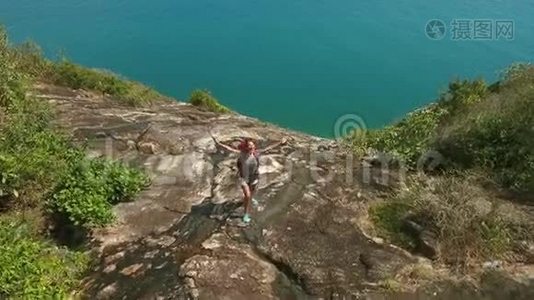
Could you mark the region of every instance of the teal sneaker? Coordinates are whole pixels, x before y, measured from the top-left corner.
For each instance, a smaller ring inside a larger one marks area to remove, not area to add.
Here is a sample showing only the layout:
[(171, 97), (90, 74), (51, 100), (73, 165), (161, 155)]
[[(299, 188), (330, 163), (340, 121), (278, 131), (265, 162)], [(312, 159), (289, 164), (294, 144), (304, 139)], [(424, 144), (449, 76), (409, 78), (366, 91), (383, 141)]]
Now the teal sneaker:
[(249, 215), (247, 214), (246, 213), (243, 217), (243, 222), (248, 224), (249, 222), (250, 224), (251, 219)]

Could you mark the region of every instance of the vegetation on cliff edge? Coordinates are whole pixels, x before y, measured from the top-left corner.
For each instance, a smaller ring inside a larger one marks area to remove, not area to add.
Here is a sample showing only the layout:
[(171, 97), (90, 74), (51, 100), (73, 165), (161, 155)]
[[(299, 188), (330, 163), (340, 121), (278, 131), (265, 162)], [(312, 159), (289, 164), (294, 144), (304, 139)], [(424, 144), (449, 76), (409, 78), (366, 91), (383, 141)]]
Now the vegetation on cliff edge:
[(377, 151), (391, 153), (411, 168), (416, 169), (420, 158), (430, 151), (436, 151), (444, 158), (440, 167), (447, 169), (484, 169), (487, 174), (505, 187), (518, 191), (534, 191), (534, 185), (534, 108), (534, 68), (529, 65), (515, 65), (503, 73), (501, 81), (490, 89), (483, 80), (458, 80), (450, 83), (448, 91), (442, 94), (436, 103), (431, 104), (410, 114), (398, 123), (382, 129), (372, 130), (363, 135), (358, 134), (348, 140), (359, 154), (366, 152), (371, 148)]
[(57, 61), (53, 61), (45, 58), (39, 46), (32, 42), (27, 42), (20, 45), (12, 46), (7, 49), (10, 59), (17, 62), (16, 67), (18, 72), (22, 73), (35, 80), (41, 82), (64, 86), (76, 89), (83, 89), (98, 92), (122, 103), (135, 106), (143, 106), (158, 101), (170, 99), (152, 89), (138, 82), (132, 81), (106, 70), (87, 68), (74, 63), (63, 57)]
[[(489, 86), (482, 80), (458, 80), (450, 83), (448, 90), (439, 97), (438, 101), (412, 113), (399, 122), (388, 127), (348, 137), (349, 142), (358, 154), (384, 152), (414, 171), (422, 171), (425, 154), (430, 153), (439, 160), (432, 175), (419, 176), (414, 172), (409, 173), (406, 190), (394, 190), (385, 202), (371, 206), (370, 215), (381, 235), (406, 248), (414, 248), (416, 241), (402, 227), (408, 219), (415, 219), (418, 223), (435, 234), (440, 261), (457, 266), (466, 266), (481, 260), (502, 259), (521, 262), (521, 250), (517, 253), (517, 244), (534, 242), (534, 220), (501, 195), (505, 191), (514, 198), (533, 202), (530, 196), (534, 189), (534, 67), (527, 64), (517, 64), (506, 70), (498, 83)], [(503, 210), (513, 216), (502, 215)]]
[[(62, 66), (45, 60), (36, 56), (31, 59), (35, 53), (10, 46), (5, 31), (0, 30), (0, 239), (0, 298), (65, 298), (76, 288), (78, 277), (85, 269), (88, 259), (84, 253), (55, 245), (50, 229), (72, 227), (86, 230), (96, 226), (103, 226), (113, 221), (112, 204), (131, 200), (148, 181), (147, 177), (141, 172), (118, 163), (101, 159), (90, 159), (86, 157), (84, 149), (74, 145), (68, 136), (54, 128), (50, 122), (54, 114), (46, 102), (35, 99), (28, 93), (33, 81), (46, 75), (38, 70), (49, 72)], [(59, 74), (57, 78), (70, 78), (72, 73)], [(79, 85), (85, 87), (90, 80), (84, 78)], [(109, 87), (115, 84), (111, 81), (101, 85)], [(105, 91), (112, 93), (123, 93), (110, 90)]]
[(228, 108), (219, 103), (219, 102), (209, 91), (205, 90), (194, 90), (191, 94), (189, 102), (193, 105), (207, 110), (209, 111), (221, 113), (227, 113), (231, 111)]

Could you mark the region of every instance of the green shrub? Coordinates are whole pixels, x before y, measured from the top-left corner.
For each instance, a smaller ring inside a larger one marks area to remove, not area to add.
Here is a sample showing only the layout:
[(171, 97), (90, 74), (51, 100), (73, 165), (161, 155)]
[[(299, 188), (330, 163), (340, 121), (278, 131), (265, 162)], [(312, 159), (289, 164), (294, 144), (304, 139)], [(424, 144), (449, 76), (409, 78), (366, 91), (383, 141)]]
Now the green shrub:
[(191, 95), (189, 101), (192, 105), (203, 108), (210, 111), (215, 112), (222, 113), (226, 113), (230, 111), (229, 109), (219, 103), (217, 99), (213, 97), (209, 91), (201, 90), (194, 90)]
[[(0, 163), (2, 182), (0, 186), (0, 190), (7, 194), (23, 195), (25, 197), (17, 197), (16, 202), (11, 204), (18, 208), (31, 207), (37, 206), (43, 195), (53, 188), (61, 174), (76, 160), (83, 156), (83, 152), (71, 147), (66, 139), (50, 131), (33, 132), (28, 130), (28, 139), (26, 139), (16, 146), (11, 146), (5, 140), (0, 142)], [(10, 126), (9, 131), (15, 128)], [(49, 168), (52, 164), (55, 168)]]
[(94, 226), (108, 224), (113, 218), (110, 205), (123, 201), (131, 200), (147, 182), (147, 178), (140, 171), (128, 168), (116, 162), (100, 160), (87, 160), (83, 151), (73, 146), (69, 139), (34, 120), (33, 122), (24, 117), (18, 118), (16, 113), (9, 123), (0, 139), (0, 197), (11, 197), (10, 205), (19, 208), (33, 207), (38, 206), (46, 194), (54, 193), (51, 197), (55, 200), (52, 205), (54, 212), (63, 214), (73, 222), (85, 226)]
[(12, 103), (14, 99), (22, 98), (25, 91), (24, 88), (24, 75), (17, 71), (16, 65), (11, 58), (8, 38), (4, 29), (0, 26), (0, 107), (8, 108)]
[(448, 114), (454, 115), (460, 110), (464, 109), (476, 103), (480, 103), (488, 93), (488, 85), (482, 80), (459, 80), (457, 79), (448, 84), (448, 91), (440, 96), (439, 105), (448, 111)]
[(44, 58), (41, 48), (35, 43), (31, 41), (27, 41), (19, 45), (16, 45), (10, 48), (9, 51), (11, 59), (16, 65), (17, 70), (21, 73), (28, 75), (34, 78), (49, 78), (52, 74), (52, 69), (53, 63), (48, 60)]
[(66, 174), (54, 191), (49, 201), (49, 206), (52, 212), (65, 216), (71, 222), (76, 225), (88, 228), (107, 225), (115, 219), (111, 209), (112, 205), (124, 201), (130, 201), (148, 182), (147, 177), (139, 171), (127, 167), (117, 162), (112, 162), (96, 159), (83, 161), (73, 168), (70, 173)]
[[(3, 207), (15, 206), (19, 209), (39, 206), (44, 198), (52, 192), (57, 192), (50, 197), (56, 201), (52, 203), (57, 212), (64, 214), (74, 222), (84, 225), (100, 225), (108, 223), (112, 219), (111, 204), (131, 199), (147, 181), (145, 176), (138, 171), (127, 168), (118, 163), (95, 160), (87, 160), (83, 150), (74, 146), (70, 140), (50, 126), (51, 114), (47, 103), (33, 98), (26, 95), (27, 86), (24, 81), (32, 77), (21, 74), (39, 63), (40, 55), (34, 46), (28, 45), (24, 52), (10, 48), (4, 31), (0, 31), (0, 61), (5, 62), (0, 67), (0, 87), (1, 103), (6, 115), (2, 125), (0, 139), (0, 198)], [(58, 66), (68, 75), (59, 77), (71, 80), (68, 84), (74, 86), (83, 86), (88, 84), (111, 93), (128, 95), (127, 84), (110, 75), (104, 75), (64, 62)], [(16, 54), (28, 59), (34, 57), (34, 62), (28, 61), (28, 65), (20, 65), (17, 59), (13, 59)]]
[(88, 263), (88, 257), (81, 253), (73, 252), (63, 248), (58, 248), (49, 243), (33, 237), (28, 224), (20, 221), (18, 217), (8, 217), (2, 216), (0, 220), (0, 267), (0, 298), (35, 299), (62, 299), (67, 298), (71, 291), (77, 287), (80, 276), (85, 270)]
[[(19, 208), (35, 206), (45, 193), (54, 187), (60, 174), (66, 170), (72, 162), (80, 159), (84, 156), (83, 152), (73, 147), (70, 140), (51, 129), (49, 123), (51, 115), (46, 103), (25, 96), (17, 99), (11, 99), (7, 111), (6, 123), (3, 127), (0, 139), (0, 193), (7, 197), (19, 195), (16, 202), (9, 202)], [(51, 164), (55, 168), (50, 168)]]
[[(36, 189), (42, 188), (48, 184), (55, 171), (47, 166), (51, 163), (57, 163), (56, 157), (65, 155), (61, 142), (54, 133), (47, 129), (50, 118), (50, 114), (46, 104), (26, 96), (28, 78), (17, 69), (16, 61), (12, 60), (10, 50), (5, 32), (0, 29), (0, 106), (5, 114), (1, 125), (0, 146), (0, 198), (5, 206), (6, 199), (21, 195), (20, 191), (24, 186)], [(32, 197), (25, 197), (20, 201), (32, 202), (27, 200)], [(61, 163), (56, 165), (61, 169)]]
[(505, 71), (496, 91), (491, 93), (483, 80), (457, 80), (450, 83), (447, 92), (441, 95), (439, 101), (410, 114), (400, 122), (382, 129), (369, 131), (363, 135), (349, 136), (349, 141), (356, 152), (360, 155), (371, 149), (392, 154), (403, 160), (411, 168), (415, 167), (419, 158), (429, 150), (437, 150), (446, 160), (449, 169), (464, 169), (477, 168), (487, 170), (492, 177), (505, 187), (522, 192), (534, 190), (534, 115), (534, 67), (527, 64), (514, 65)]
[(420, 156), (431, 149), (430, 143), (433, 138), (440, 120), (446, 111), (437, 105), (432, 105), (424, 109), (419, 110), (409, 114), (405, 119), (394, 125), (377, 130), (371, 130), (358, 137), (354, 137), (351, 142), (355, 150), (360, 156), (370, 148), (378, 151), (391, 153), (404, 161), (409, 166), (414, 168)]
[(409, 167), (415, 167), (420, 157), (428, 151), (434, 149), (433, 144), (440, 127), (447, 122), (451, 115), (456, 113), (462, 108), (480, 102), (482, 98), (487, 92), (486, 84), (480, 80), (471, 81), (465, 80), (463, 81), (457, 80), (450, 83), (448, 91), (441, 96), (438, 102), (431, 104), (424, 108), (415, 111), (409, 114), (399, 122), (393, 125), (377, 130), (370, 130), (362, 135), (360, 134), (349, 137), (349, 141), (358, 155), (362, 155), (370, 149), (382, 152), (387, 152), (396, 156), (402, 160)]
[[(76, 147), (68, 137), (54, 128), (50, 123), (52, 115), (47, 102), (26, 95), (32, 79), (39, 79), (47, 69), (53, 67), (46, 60), (42, 60), (38, 51), (31, 45), (16, 49), (9, 46), (5, 32), (0, 29), (0, 236), (0, 298), (47, 299), (65, 299), (76, 285), (80, 274), (84, 269), (87, 261), (84, 255), (55, 247), (37, 236), (43, 236), (43, 231), (30, 228), (29, 223), (39, 220), (44, 225), (43, 208), (47, 205), (51, 212), (85, 228), (107, 224), (113, 220), (112, 205), (118, 202), (131, 200), (147, 182), (147, 177), (140, 172), (126, 167), (119, 163), (103, 160), (91, 160), (85, 157), (83, 149)], [(83, 86), (89, 82), (94, 83), (98, 78), (74, 66), (74, 73), (81, 75), (68, 84), (79, 84)], [(120, 94), (121, 82), (106, 77), (106, 81), (98, 88)], [(21, 211), (22, 215), (35, 212), (38, 216), (29, 221), (19, 214), (12, 216), (14, 211)], [(132, 91), (139, 94), (140, 87), (134, 84), (126, 93), (126, 97), (132, 96)], [(73, 75), (65, 71), (64, 76)]]
[(520, 191), (529, 191), (534, 190), (534, 123), (534, 68), (516, 66), (507, 72), (500, 84), (499, 93), (490, 95), (480, 102), (465, 108), (454, 116), (448, 124), (442, 128), (440, 133), (434, 144), (435, 149), (442, 153), (452, 162), (454, 167), (467, 168), (477, 167), (484, 168), (490, 172), (492, 177), (505, 186)]
[(105, 184), (107, 187), (107, 200), (112, 204), (116, 204), (121, 202), (132, 201), (135, 196), (146, 186), (149, 184), (149, 178), (142, 172), (136, 169), (125, 166), (118, 162), (100, 161), (95, 164), (100, 168), (104, 167), (102, 171), (95, 171), (105, 176)]
[(67, 219), (75, 225), (87, 228), (109, 224), (114, 220), (111, 203), (107, 201), (105, 187), (103, 180), (100, 176), (87, 167), (80, 166), (74, 169), (71, 173), (66, 175), (54, 191), (49, 201), (49, 207), (52, 213), (57, 213)]

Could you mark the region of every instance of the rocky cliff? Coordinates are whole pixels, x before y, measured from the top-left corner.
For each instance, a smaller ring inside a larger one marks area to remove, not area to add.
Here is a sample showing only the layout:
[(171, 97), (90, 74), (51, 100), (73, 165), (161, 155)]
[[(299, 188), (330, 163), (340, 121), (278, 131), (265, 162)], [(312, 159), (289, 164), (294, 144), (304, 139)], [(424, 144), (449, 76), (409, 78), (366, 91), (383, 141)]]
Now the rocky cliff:
[[(534, 295), (526, 283), (509, 281), (503, 289), (494, 286), (495, 280), (478, 289), (469, 283), (436, 285), (431, 288), (399, 292), (392, 284), (394, 278), (409, 278), (415, 269), (429, 268), (431, 276), (440, 273), (427, 262), (366, 233), (367, 204), (380, 198), (382, 191), (396, 184), (395, 176), (364, 166), (333, 141), (293, 132), (237, 114), (214, 114), (184, 103), (163, 102), (142, 108), (125, 107), (97, 94), (43, 85), (37, 89), (37, 96), (53, 104), (57, 112), (57, 123), (82, 143), (86, 143), (89, 155), (110, 157), (143, 169), (150, 175), (152, 182), (134, 202), (118, 204), (114, 209), (119, 219), (114, 226), (94, 232), (92, 246), (99, 262), (84, 280), (85, 292), (96, 299), (304, 299), (313, 298), (336, 299), (367, 298), (382, 299), (388, 295), (394, 298), (465, 298), (496, 299), (520, 294), (526, 300)], [(235, 156), (218, 150), (209, 135), (210, 130), (219, 140), (230, 143), (242, 137), (253, 137), (261, 148), (286, 136), (290, 136), (290, 143), (261, 156), (261, 179), (253, 221), (248, 227), (241, 226), (240, 192), (236, 185)]]

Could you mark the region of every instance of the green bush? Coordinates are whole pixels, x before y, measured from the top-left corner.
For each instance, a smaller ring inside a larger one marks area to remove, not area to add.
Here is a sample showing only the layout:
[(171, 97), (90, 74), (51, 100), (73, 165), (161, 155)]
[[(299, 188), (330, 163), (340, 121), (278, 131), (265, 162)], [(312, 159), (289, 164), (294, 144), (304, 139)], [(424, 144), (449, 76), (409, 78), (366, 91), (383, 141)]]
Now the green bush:
[[(107, 224), (113, 220), (111, 206), (118, 202), (131, 200), (147, 182), (147, 177), (140, 172), (126, 167), (117, 162), (87, 159), (82, 149), (74, 145), (68, 137), (54, 128), (50, 122), (52, 115), (47, 102), (38, 100), (27, 95), (33, 79), (42, 80), (44, 70), (52, 68), (46, 60), (42, 61), (36, 49), (29, 45), (23, 50), (10, 47), (5, 32), (0, 29), (0, 237), (0, 298), (49, 299), (66, 298), (76, 284), (80, 274), (85, 269), (85, 259), (83, 255), (54, 247), (52, 243), (39, 238), (44, 235), (42, 231), (30, 229), (24, 214), (36, 212), (37, 216), (31, 220), (44, 225), (48, 217), (43, 208), (48, 207), (53, 216), (59, 216), (85, 228)], [(83, 85), (99, 80), (74, 66), (75, 72), (81, 71), (81, 77), (76, 77), (69, 84)], [(99, 87), (118, 94), (122, 83), (107, 77), (108, 81)], [(138, 87), (134, 85), (126, 94), (127, 98)], [(69, 71), (62, 74), (70, 77)], [(43, 225), (42, 230), (49, 229)]]
[(87, 266), (88, 262), (87, 256), (81, 253), (75, 252), (62, 248), (58, 248), (47, 242), (37, 239), (32, 235), (30, 226), (26, 222), (21, 222), (19, 217), (9, 217), (1, 216), (0, 224), (0, 298), (35, 299), (65, 299), (78, 284), (78, 279)]
[(356, 152), (360, 155), (371, 149), (396, 155), (410, 167), (415, 167), (419, 158), (429, 150), (437, 150), (446, 160), (446, 167), (453, 169), (468, 169), (472, 168), (485, 169), (491, 176), (505, 187), (524, 192), (534, 190), (534, 115), (534, 67), (527, 65), (514, 65), (507, 70), (492, 92), (482, 80), (457, 80), (450, 83), (447, 92), (441, 95), (439, 101), (410, 114), (400, 122), (382, 129), (369, 131), (363, 135), (349, 136), (349, 141)]
[(148, 183), (148, 178), (140, 171), (126, 167), (120, 163), (96, 159), (83, 161), (73, 168), (70, 173), (65, 175), (54, 191), (49, 201), (49, 206), (52, 212), (61, 214), (67, 218), (75, 225), (88, 228), (107, 225), (115, 219), (111, 209), (112, 205), (120, 202), (132, 200), (135, 195)]
[[(45, 184), (49, 184), (56, 174), (64, 169), (66, 162), (76, 155), (76, 151), (71, 147), (68, 139), (50, 129), (49, 124), (51, 115), (46, 103), (32, 98), (23, 97), (16, 99), (10, 99), (2, 132), (0, 139), (0, 173), (15, 173), (17, 178), (12, 178), (11, 185), (14, 189), (21, 187), (25, 181), (39, 181)], [(51, 163), (58, 168), (47, 168)], [(6, 179), (1, 184), (7, 185)]]
[(449, 82), (448, 91), (440, 96), (439, 105), (447, 110), (448, 114), (454, 115), (460, 110), (464, 109), (476, 103), (480, 103), (488, 93), (488, 85), (482, 80), (457, 80), (459, 79)]
[[(28, 86), (24, 82), (32, 77), (20, 74), (29, 67), (17, 68), (18, 61), (13, 59), (13, 53), (19, 53), (9, 46), (5, 32), (0, 30), (0, 61), (5, 62), (0, 67), (0, 87), (1, 103), (6, 115), (2, 127), (2, 134), (0, 138), (0, 196), (4, 206), (13, 204), (20, 209), (39, 206), (45, 196), (54, 190), (59, 194), (50, 196), (58, 201), (54, 203), (59, 212), (65, 213), (75, 222), (85, 224), (104, 224), (112, 218), (109, 205), (132, 198), (146, 182), (145, 176), (137, 170), (132, 170), (117, 163), (99, 160), (87, 161), (83, 150), (78, 148), (65, 136), (54, 129), (50, 124), (51, 114), (47, 103), (25, 95)], [(79, 84), (83, 85), (87, 82), (98, 82), (100, 75), (74, 65), (65, 64), (65, 70), (72, 68), (74, 74), (80, 75), (81, 81), (74, 76), (69, 84), (74, 85)], [(120, 93), (124, 83), (109, 76), (102, 86), (117, 87), (112, 93)], [(29, 45), (24, 57), (30, 56), (38, 60), (39, 54)], [(69, 206), (69, 202), (78, 203), (79, 207)], [(15, 201), (6, 204), (6, 199)]]
[(10, 54), (9, 41), (6, 33), (1, 26), (0, 29), (0, 107), (4, 107), (6, 108), (10, 106), (14, 100), (23, 97), (24, 91), (24, 75), (17, 71), (16, 64), (14, 63)]
[(125, 166), (117, 162), (108, 162), (110, 161), (102, 163), (107, 167), (103, 174), (106, 174), (106, 185), (108, 188), (108, 201), (112, 204), (116, 204), (122, 202), (132, 201), (137, 194), (150, 183), (149, 177), (139, 170)]
[(52, 71), (53, 63), (48, 60), (44, 58), (41, 48), (36, 44), (36, 43), (29, 41), (9, 48), (9, 53), (12, 61), (15, 62), (17, 70), (21, 73), (28, 75), (34, 78), (48, 78), (52, 75)]
[[(16, 200), (13, 204), (16, 208), (33, 207), (38, 205), (43, 195), (53, 188), (61, 174), (75, 161), (83, 156), (83, 152), (69, 146), (69, 141), (57, 134), (49, 131), (45, 131), (19, 130), (14, 127), (9, 127), (7, 131), (16, 135), (24, 133), (29, 134), (23, 139), (15, 139), (21, 143), (12, 145), (8, 135), (5, 139), (0, 140), (0, 176), (2, 180), (0, 186), (0, 193), (7, 195), (18, 195)], [(52, 164), (55, 168), (49, 168)], [(12, 132), (15, 130), (19, 132)]]
[(203, 108), (210, 111), (215, 112), (222, 113), (226, 113), (230, 111), (229, 109), (219, 103), (217, 99), (213, 97), (209, 91), (201, 90), (194, 90), (191, 95), (189, 101), (192, 105)]
[[(0, 29), (0, 107), (5, 113), (1, 126), (0, 145), (0, 198), (5, 206), (6, 198), (12, 198), (21, 194), (20, 189), (24, 186), (38, 189), (48, 184), (55, 170), (47, 167), (51, 163), (56, 163), (56, 157), (66, 155), (62, 151), (61, 142), (54, 133), (47, 129), (50, 118), (50, 114), (46, 104), (26, 96), (27, 84), (28, 77), (21, 73), (18, 69), (15, 61), (11, 59), (10, 50), (5, 32)], [(26, 200), (32, 197), (22, 197)], [(58, 164), (59, 169), (62, 164)]]
[(363, 134), (359, 134), (349, 137), (349, 142), (359, 156), (371, 149), (382, 152), (386, 152), (393, 154), (399, 158), (409, 167), (415, 167), (420, 157), (428, 151), (433, 149), (433, 143), (439, 131), (440, 127), (447, 123), (448, 119), (462, 108), (480, 102), (482, 98), (487, 92), (486, 84), (480, 80), (471, 81), (465, 80), (463, 81), (457, 80), (450, 83), (448, 91), (442, 95), (437, 103), (431, 104), (424, 108), (415, 111), (409, 114), (399, 122), (393, 125), (377, 130), (371, 130)]
[(419, 110), (409, 114), (405, 119), (394, 125), (377, 130), (370, 130), (362, 135), (354, 136), (351, 141), (353, 147), (358, 154), (362, 154), (370, 149), (393, 154), (404, 161), (409, 166), (414, 168), (420, 156), (431, 149), (431, 143), (442, 116), (446, 114), (446, 110), (437, 105), (432, 105), (424, 109)]
[(434, 143), (434, 147), (448, 158), (455, 167), (466, 168), (484, 168), (489, 171), (496, 180), (505, 186), (520, 191), (534, 191), (534, 126), (534, 68), (524, 66), (514, 66), (504, 74), (506, 74), (500, 83), (499, 92), (488, 96), (482, 101), (467, 107), (455, 115), (447, 125), (442, 128), (438, 137)]

